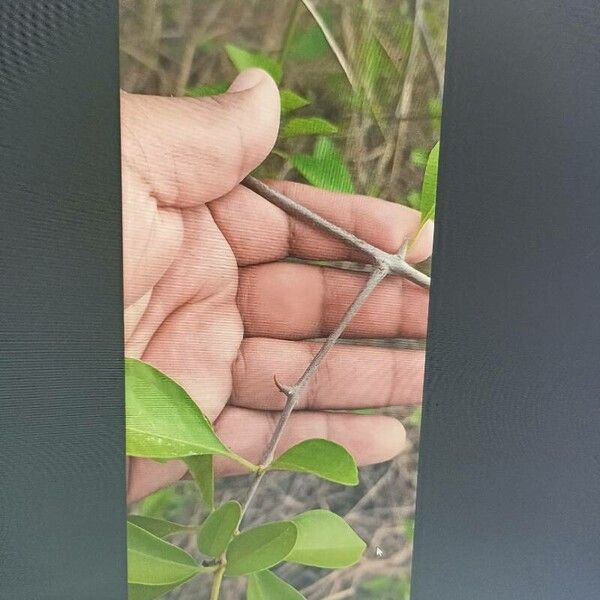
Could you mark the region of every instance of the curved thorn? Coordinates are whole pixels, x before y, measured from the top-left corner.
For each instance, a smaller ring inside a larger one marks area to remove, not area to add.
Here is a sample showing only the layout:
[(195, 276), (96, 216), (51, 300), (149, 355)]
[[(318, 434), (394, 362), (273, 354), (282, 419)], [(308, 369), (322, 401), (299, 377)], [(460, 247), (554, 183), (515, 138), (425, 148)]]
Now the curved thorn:
[(397, 256), (403, 260), (407, 259), (406, 258), (407, 253), (409, 245), (409, 240), (405, 239), (397, 254)]
[(289, 396), (291, 392), (291, 389), (287, 386), (284, 385), (279, 382), (276, 375), (273, 376), (274, 382), (279, 391), (283, 393), (284, 395)]

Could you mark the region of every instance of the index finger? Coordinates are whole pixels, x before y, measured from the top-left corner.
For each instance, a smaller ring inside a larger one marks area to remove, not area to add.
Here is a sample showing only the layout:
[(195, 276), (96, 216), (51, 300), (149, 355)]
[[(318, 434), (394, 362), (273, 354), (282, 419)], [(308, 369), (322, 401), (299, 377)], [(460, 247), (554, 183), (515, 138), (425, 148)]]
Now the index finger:
[[(208, 204), (214, 219), (233, 250), (239, 265), (244, 266), (275, 261), (290, 257), (319, 260), (345, 260), (365, 262), (365, 255), (328, 234), (290, 216), (254, 192), (243, 186), (238, 186), (225, 196)], [(406, 240), (413, 241), (407, 256), (408, 262), (417, 263), (428, 258), (432, 250), (433, 227), (430, 221), (421, 230), (420, 213), (410, 208), (391, 202), (367, 196), (327, 191), (298, 183), (286, 181), (275, 181), (268, 184), (328, 220), (340, 226), (373, 245), (387, 252), (396, 253)]]

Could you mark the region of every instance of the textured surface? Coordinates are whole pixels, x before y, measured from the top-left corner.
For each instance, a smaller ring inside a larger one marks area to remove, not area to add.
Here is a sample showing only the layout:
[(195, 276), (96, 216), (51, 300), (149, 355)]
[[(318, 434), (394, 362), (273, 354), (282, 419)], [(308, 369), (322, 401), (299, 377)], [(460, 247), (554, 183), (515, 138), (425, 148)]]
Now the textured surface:
[(451, 0), (451, 10), (438, 209), (418, 498), (413, 600), (588, 600), (600, 594), (600, 418), (599, 401), (600, 295), (600, 219), (598, 151), (600, 128), (597, 98), (600, 90), (600, 13), (594, 0), (508, 2)]
[(4, 0), (0, 5), (0, 206), (0, 445), (0, 597), (18, 600), (125, 599), (125, 536), (122, 349), (122, 322), (117, 10), (113, 0)]

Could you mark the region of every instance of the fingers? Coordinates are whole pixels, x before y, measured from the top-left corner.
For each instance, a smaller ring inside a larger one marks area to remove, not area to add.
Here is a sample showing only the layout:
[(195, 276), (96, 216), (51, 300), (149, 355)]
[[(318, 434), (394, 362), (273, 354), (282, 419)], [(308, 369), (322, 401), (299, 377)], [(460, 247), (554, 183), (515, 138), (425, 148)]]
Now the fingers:
[[(404, 448), (406, 437), (404, 429), (400, 422), (393, 417), (320, 412), (302, 412), (293, 414), (287, 424), (284, 435), (278, 448), (278, 455), (290, 447), (306, 439), (315, 438), (328, 439), (344, 446), (354, 458), (359, 465), (369, 465), (392, 459)], [(240, 455), (256, 464), (260, 461), (263, 453), (269, 442), (279, 414), (231, 407), (227, 407), (216, 422), (216, 431), (226, 445)], [(215, 471), (220, 475), (230, 475), (244, 472), (243, 468), (236, 463), (218, 457), (215, 462)]]
[(129, 460), (129, 469), (127, 485), (127, 504), (136, 502), (161, 488), (176, 482), (182, 478), (187, 472), (187, 468), (184, 462), (177, 460), (170, 461), (166, 463), (159, 463), (146, 458), (131, 457)]
[(182, 207), (198, 204), (221, 196), (229, 191), (246, 175), (263, 161), (275, 143), (279, 121), (279, 97), (276, 85), (266, 73), (258, 69), (251, 69), (240, 74), (227, 93), (219, 96), (204, 98), (171, 98), (123, 94), (121, 103), (122, 119), (122, 147), (124, 167), (143, 174), (159, 204)]
[(184, 242), (176, 259), (153, 290), (141, 316), (126, 339), (126, 352), (128, 356), (139, 357), (162, 370), (181, 384), (198, 403), (210, 418), (215, 418), (231, 393), (231, 365), (236, 356), (243, 333), (240, 316), (236, 306), (237, 268), (234, 257), (204, 205), (184, 212)]
[(123, 175), (122, 201), (123, 211), (123, 260), (124, 282), (124, 302), (126, 307), (131, 307), (148, 293), (169, 267), (179, 251), (183, 236), (183, 224), (180, 211), (158, 206), (148, 185), (140, 174), (124, 170)]
[[(344, 345), (333, 347), (300, 398), (298, 409), (354, 409), (414, 404), (421, 402), (424, 371), (424, 353), (420, 351)], [(314, 342), (299, 342), (261, 338), (249, 338), (244, 340), (233, 368), (233, 389), (230, 403), (236, 406), (266, 410), (281, 410), (286, 400), (276, 387), (273, 380), (274, 374), (283, 384), (292, 385), (297, 381), (322, 344)]]
[[(287, 216), (284, 212), (244, 186), (237, 186), (225, 197), (210, 203), (209, 207), (215, 220), (231, 246), (240, 265), (249, 265), (279, 260), (291, 256), (307, 259), (350, 260), (364, 261), (365, 257), (342, 242), (309, 225)], [(275, 188), (329, 220), (353, 233), (368, 242), (390, 253), (397, 252), (405, 240), (413, 240), (420, 226), (420, 214), (415, 210), (393, 203), (369, 197), (331, 192), (296, 183), (282, 182), (269, 182)], [(412, 263), (423, 261), (431, 254), (433, 225), (428, 223), (411, 246), (407, 258)]]
[[(238, 304), (242, 317), (246, 336), (291, 339), (303, 339), (328, 335), (338, 324), (347, 308), (364, 286), (368, 274), (313, 266), (287, 263), (274, 263), (241, 268), (238, 292)], [(394, 337), (425, 338), (429, 295), (425, 290), (397, 276), (390, 276), (381, 283), (358, 312), (344, 333), (345, 337)]]
[[(360, 466), (391, 460), (404, 449), (406, 438), (405, 430), (399, 421), (393, 417), (334, 413), (300, 412), (291, 416), (276, 455), (306, 439), (319, 438), (328, 439), (344, 446)], [(216, 432), (228, 447), (254, 464), (258, 464), (271, 438), (279, 413), (255, 411), (227, 406), (215, 424)], [(163, 464), (146, 459), (131, 458), (127, 502), (134, 502), (158, 489), (181, 479), (188, 471), (183, 461), (173, 461)], [(249, 472), (235, 462), (221, 457), (215, 457), (215, 473), (219, 476), (241, 474)]]

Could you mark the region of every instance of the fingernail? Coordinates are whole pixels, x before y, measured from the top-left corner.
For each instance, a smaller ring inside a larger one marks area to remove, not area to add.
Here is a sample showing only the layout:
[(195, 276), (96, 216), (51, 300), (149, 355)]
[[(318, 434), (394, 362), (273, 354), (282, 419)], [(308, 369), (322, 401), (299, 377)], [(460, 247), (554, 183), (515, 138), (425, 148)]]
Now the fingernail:
[(238, 92), (252, 88), (259, 84), (264, 78), (268, 76), (262, 69), (254, 68), (250, 68), (239, 73), (228, 89), (229, 92)]

